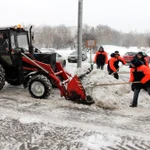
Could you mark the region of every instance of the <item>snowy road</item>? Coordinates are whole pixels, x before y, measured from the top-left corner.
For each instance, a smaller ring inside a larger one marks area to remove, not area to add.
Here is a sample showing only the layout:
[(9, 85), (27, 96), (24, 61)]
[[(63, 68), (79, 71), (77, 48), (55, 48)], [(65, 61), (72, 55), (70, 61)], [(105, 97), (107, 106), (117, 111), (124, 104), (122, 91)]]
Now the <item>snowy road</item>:
[[(1, 144), (0, 149), (9, 149), (13, 147), (13, 149), (23, 149), (25, 150), (24, 146), (30, 149), (72, 149), (90, 149), (97, 150), (102, 148), (105, 149), (112, 149), (108, 147), (111, 147), (121, 149), (117, 146), (120, 146), (130, 150), (129, 146), (138, 148), (136, 144), (146, 149), (150, 146), (149, 140), (150, 128), (149, 123), (150, 119), (149, 115), (150, 111), (148, 109), (140, 108), (135, 109), (127, 108), (123, 110), (117, 110), (111, 111), (107, 110), (103, 110), (95, 106), (87, 106), (76, 104), (71, 103), (73, 102), (65, 101), (64, 99), (54, 100), (54, 98), (47, 100), (39, 100), (31, 99), (26, 92), (19, 88), (18, 91), (20, 93), (24, 93), (22, 97), (18, 95), (9, 97), (6, 95), (11, 95), (14, 93), (12, 88), (8, 86), (4, 91), (0, 99), (1, 104), (0, 109), (1, 114), (0, 125), (0, 138)], [(53, 93), (58, 94), (57, 89)], [(5, 93), (8, 89), (10, 91), (5, 94)]]
[[(59, 97), (59, 93), (58, 89), (54, 89), (52, 95), (46, 100), (40, 100), (31, 98), (27, 90), (24, 90), (21, 86), (17, 87), (6, 85), (4, 89), (0, 93), (1, 94), (0, 101), (0, 150), (7, 150), (11, 149), (16, 150), (142, 150), (146, 150), (150, 149), (150, 128), (149, 124), (150, 120), (150, 106), (148, 103), (146, 109), (144, 106), (148, 101), (141, 103), (138, 108), (133, 109), (128, 107), (129, 103), (124, 101), (125, 106), (114, 110), (105, 110), (96, 105), (96, 104), (89, 106), (74, 103), (70, 101), (67, 101), (63, 98)], [(76, 67), (76, 64), (68, 64), (66, 69), (74, 73), (74, 69), (72, 69)], [(122, 74), (121, 78), (125, 80), (128, 79), (128, 74)], [(89, 68), (88, 63), (84, 63), (84, 69)], [(128, 72), (127, 67), (126, 67), (121, 70)]]

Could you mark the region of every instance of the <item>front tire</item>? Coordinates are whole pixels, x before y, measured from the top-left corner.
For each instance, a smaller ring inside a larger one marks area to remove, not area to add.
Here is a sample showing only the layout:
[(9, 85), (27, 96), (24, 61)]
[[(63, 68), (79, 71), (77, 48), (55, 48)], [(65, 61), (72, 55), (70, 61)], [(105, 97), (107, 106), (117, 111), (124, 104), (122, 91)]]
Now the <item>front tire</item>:
[(0, 90), (2, 90), (5, 84), (5, 72), (2, 66), (0, 64)]
[(48, 79), (48, 78), (43, 75), (37, 75), (35, 76), (34, 76), (29, 80), (28, 85), (29, 93), (30, 93), (32, 97), (36, 98), (45, 99), (49, 97), (51, 93), (52, 89), (52, 86), (49, 80)]

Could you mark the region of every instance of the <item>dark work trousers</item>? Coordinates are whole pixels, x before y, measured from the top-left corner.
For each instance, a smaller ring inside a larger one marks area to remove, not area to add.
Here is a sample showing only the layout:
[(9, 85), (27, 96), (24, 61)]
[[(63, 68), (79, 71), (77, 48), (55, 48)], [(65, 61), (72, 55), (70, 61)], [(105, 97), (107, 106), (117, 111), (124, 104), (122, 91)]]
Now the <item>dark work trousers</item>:
[(132, 102), (131, 107), (137, 107), (138, 103), (138, 99), (139, 95), (141, 89), (139, 87), (138, 89), (134, 89), (133, 101)]
[(97, 69), (105, 70), (104, 69), (104, 64), (97, 64)]
[[(135, 87), (134, 91), (133, 100), (131, 106), (132, 107), (137, 107), (138, 103), (138, 99), (141, 88), (137, 88), (137, 90)], [(150, 88), (149, 86), (146, 90), (150, 96)]]
[(109, 75), (113, 75), (115, 77), (113, 78), (119, 79), (119, 77), (118, 73), (109, 72)]

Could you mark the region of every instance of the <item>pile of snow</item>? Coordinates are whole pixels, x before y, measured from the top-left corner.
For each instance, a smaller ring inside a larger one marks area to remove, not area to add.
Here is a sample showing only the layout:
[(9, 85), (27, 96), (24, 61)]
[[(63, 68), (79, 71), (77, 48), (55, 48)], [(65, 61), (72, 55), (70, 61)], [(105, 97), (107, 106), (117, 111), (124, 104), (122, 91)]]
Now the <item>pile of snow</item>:
[[(115, 85), (103, 86), (96, 86), (94, 85), (101, 84), (108, 84), (128, 82), (128, 78), (122, 78), (118, 80), (115, 79), (112, 75), (108, 75), (108, 73), (104, 71), (98, 70), (93, 70), (90, 74), (83, 78), (82, 83), (86, 91), (86, 93), (92, 96), (96, 106), (106, 109), (116, 109), (125, 107), (129, 107), (131, 101), (133, 96), (133, 92), (131, 90), (130, 84)], [(144, 107), (148, 105), (149, 106), (150, 106), (149, 101), (149, 97), (146, 92), (144, 92), (142, 91), (139, 98), (140, 104), (142, 104)], [(81, 73), (81, 70), (78, 71)]]
[(112, 76), (108, 75), (108, 73), (107, 72), (103, 72), (99, 70), (93, 70), (88, 76), (83, 79), (82, 83), (85, 88), (87, 94), (91, 95), (92, 96), (94, 100), (96, 105), (103, 108), (108, 109), (115, 109), (119, 107), (120, 103), (120, 102), (116, 97), (116, 92), (119, 92), (119, 88), (121, 87), (117, 86), (114, 90), (114, 86), (96, 86), (94, 85), (101, 84), (107, 84), (119, 82)]

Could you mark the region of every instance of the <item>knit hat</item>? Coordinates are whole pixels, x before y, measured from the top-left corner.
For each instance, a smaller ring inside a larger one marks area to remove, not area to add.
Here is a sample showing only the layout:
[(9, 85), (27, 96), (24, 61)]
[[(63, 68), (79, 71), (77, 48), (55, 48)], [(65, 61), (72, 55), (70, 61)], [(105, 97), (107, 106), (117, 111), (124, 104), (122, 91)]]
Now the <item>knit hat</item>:
[(101, 48), (103, 52), (104, 50), (104, 49), (101, 45), (99, 49), (100, 50)]
[(114, 54), (118, 54), (119, 56), (119, 51), (115, 51)]
[(139, 55), (143, 56), (143, 52), (138, 52), (137, 55)]

